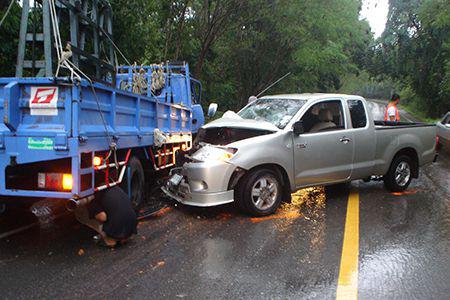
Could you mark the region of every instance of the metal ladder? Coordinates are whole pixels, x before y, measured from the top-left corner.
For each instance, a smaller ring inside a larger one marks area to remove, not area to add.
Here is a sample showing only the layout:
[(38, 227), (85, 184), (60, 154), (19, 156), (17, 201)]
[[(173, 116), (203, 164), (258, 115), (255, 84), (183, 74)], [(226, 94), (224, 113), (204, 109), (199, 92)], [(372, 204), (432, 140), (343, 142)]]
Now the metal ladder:
[[(33, 0), (33, 7), (30, 7), (30, 0), (23, 0), (18, 51), (16, 70), (16, 77), (23, 77), (24, 73), (24, 69), (31, 69), (32, 76), (40, 77), (43, 76), (50, 77), (53, 75), (52, 68), (51, 36), (50, 19), (50, 13), (48, 0), (37, 1)], [(44, 53), (44, 60), (36, 60), (36, 48), (39, 47), (38, 43), (43, 43)], [(36, 10), (42, 10), (42, 24), (43, 32), (36, 32), (38, 25)], [(25, 58), (28, 43), (31, 43), (31, 60)], [(31, 21), (32, 32), (28, 32), (28, 28), (29, 18)], [(33, 10), (30, 17), (30, 9)]]
[[(67, 42), (71, 45), (72, 56), (71, 60), (74, 65), (82, 69), (93, 69), (92, 73), (84, 72), (94, 80), (115, 86), (116, 61), (112, 33), (112, 10), (108, 0), (55, 0), (60, 30), (66, 33)], [(50, 0), (23, 0), (16, 70), (16, 77), (54, 77), (52, 66), (53, 61), (52, 48), (53, 34), (51, 25)], [(61, 24), (60, 20), (69, 21)], [(105, 78), (110, 78), (110, 81), (105, 81)], [(31, 55), (30, 60), (25, 57)], [(25, 74), (24, 70), (31, 70)], [(103, 54), (101, 48), (105, 50)], [(54, 60), (54, 64), (59, 63)]]

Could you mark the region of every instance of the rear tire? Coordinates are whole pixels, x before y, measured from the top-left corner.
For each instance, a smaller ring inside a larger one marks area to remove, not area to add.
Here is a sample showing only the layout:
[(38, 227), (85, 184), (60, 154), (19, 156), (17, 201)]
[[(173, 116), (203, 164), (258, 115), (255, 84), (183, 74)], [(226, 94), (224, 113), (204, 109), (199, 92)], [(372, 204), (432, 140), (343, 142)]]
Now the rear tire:
[(401, 155), (394, 158), (389, 169), (387, 173), (383, 178), (384, 184), (387, 189), (393, 192), (401, 192), (407, 189), (411, 182), (413, 175), (412, 169), (413, 165), (410, 157), (405, 155)]
[[(121, 184), (121, 187), (124, 191), (129, 196), (133, 208), (137, 213), (144, 202), (145, 196), (145, 178), (144, 171), (140, 160), (134, 156), (130, 158), (125, 175)], [(128, 173), (130, 176), (130, 189), (128, 186)]]
[(283, 187), (277, 173), (269, 169), (258, 169), (244, 176), (239, 183), (237, 187), (236, 200), (237, 203), (240, 208), (251, 215), (256, 216), (264, 216), (272, 214), (277, 210), (281, 202), (283, 193)]

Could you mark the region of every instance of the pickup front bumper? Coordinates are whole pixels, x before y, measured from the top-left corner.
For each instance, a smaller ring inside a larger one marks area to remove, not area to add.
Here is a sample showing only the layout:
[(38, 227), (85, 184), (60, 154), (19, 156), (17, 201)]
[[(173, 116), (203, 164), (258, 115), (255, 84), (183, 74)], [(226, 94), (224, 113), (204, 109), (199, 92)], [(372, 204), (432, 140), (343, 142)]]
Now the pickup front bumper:
[(213, 162), (197, 162), (187, 163), (181, 168), (176, 168), (171, 171), (171, 177), (162, 189), (166, 195), (183, 204), (200, 207), (210, 207), (229, 203), (234, 201), (234, 190), (228, 190), (228, 184), (233, 173), (236, 167), (234, 165), (221, 161)]

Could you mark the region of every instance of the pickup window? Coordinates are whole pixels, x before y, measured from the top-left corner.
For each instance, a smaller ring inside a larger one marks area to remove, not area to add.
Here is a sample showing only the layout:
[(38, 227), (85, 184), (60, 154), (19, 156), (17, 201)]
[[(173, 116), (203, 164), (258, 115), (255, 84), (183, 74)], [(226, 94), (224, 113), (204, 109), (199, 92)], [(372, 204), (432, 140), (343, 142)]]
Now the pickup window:
[(342, 130), (345, 129), (345, 124), (343, 111), (341, 101), (339, 100), (333, 100), (331, 101), (326, 101), (318, 103), (309, 108), (309, 110), (303, 115), (302, 119), (305, 131), (305, 133), (314, 133), (326, 131)]
[(363, 128), (366, 126), (367, 122), (366, 112), (364, 106), (363, 102), (360, 100), (348, 100), (348, 105), (350, 112), (352, 124), (353, 129), (354, 128)]

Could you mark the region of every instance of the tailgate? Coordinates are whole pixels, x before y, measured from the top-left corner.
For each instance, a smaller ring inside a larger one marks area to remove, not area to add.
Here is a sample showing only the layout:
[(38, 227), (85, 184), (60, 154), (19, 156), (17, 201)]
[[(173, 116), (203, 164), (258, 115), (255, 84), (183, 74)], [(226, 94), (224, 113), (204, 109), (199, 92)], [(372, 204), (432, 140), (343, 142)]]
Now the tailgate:
[(68, 85), (59, 85), (48, 79), (30, 79), (21, 80), (1, 79), (0, 84), (0, 116), (3, 121), (0, 126), (0, 134), (4, 137), (13, 134), (18, 137), (29, 137), (31, 141), (33, 137), (43, 137), (50, 138), (58, 136), (69, 136), (71, 132), (71, 111), (72, 87)]

